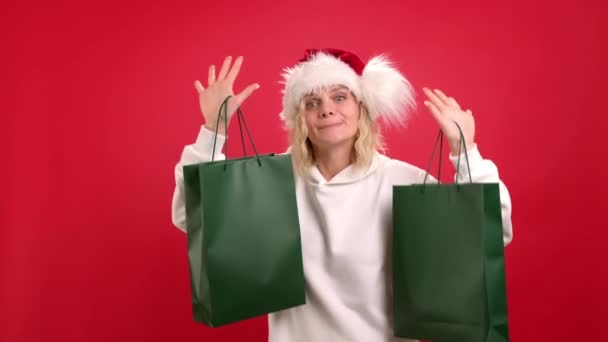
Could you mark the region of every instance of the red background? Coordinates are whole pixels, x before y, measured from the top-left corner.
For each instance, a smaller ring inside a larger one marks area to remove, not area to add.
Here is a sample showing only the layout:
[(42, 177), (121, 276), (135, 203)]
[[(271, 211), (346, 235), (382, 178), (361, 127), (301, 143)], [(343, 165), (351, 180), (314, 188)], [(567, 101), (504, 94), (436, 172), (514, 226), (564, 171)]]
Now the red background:
[(205, 78), (209, 63), (220, 64), (226, 54), (246, 56), (235, 90), (257, 81), (262, 88), (242, 106), (261, 152), (281, 152), (288, 146), (279, 121), (281, 69), (299, 59), (305, 48), (327, 46), (353, 50), (366, 59), (377, 53), (387, 52), (418, 90), (419, 111), (407, 128), (386, 130), (390, 156), (425, 166), (437, 128), (422, 103), (421, 87), (439, 87), (475, 113), (478, 130), (476, 139), (483, 155), (496, 162), (513, 198), (514, 241), (506, 250), (511, 341), (603, 341), (608, 310), (605, 206), (606, 144), (606, 13), (599, 1), (523, 1), (492, 3), (485, 1), (450, 1), (338, 2), (309, 0), (304, 2), (228, 2), (204, 3), (103, 1), (85, 5), (75, 1), (5, 4), (1, 10), (2, 80), (0, 235), (0, 341), (220, 341), (239, 340), (264, 341), (268, 332), (264, 317), (213, 330), (192, 321), (185, 235), (171, 225), (170, 214), (174, 166), (184, 145), (193, 142), (202, 121), (192, 81)]

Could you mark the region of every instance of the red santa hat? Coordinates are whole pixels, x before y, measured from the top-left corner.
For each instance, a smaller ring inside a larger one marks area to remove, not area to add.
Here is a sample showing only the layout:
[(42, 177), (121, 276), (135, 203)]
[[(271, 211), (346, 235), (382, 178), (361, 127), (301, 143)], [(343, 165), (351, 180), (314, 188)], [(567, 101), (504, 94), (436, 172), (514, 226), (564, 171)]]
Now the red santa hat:
[(295, 127), (295, 119), (301, 99), (306, 95), (322, 88), (337, 85), (344, 85), (365, 105), (372, 120), (381, 118), (390, 124), (403, 124), (409, 113), (413, 112), (416, 106), (414, 98), (415, 94), (410, 82), (399, 72), (385, 56), (381, 55), (373, 57), (365, 65), (357, 55), (344, 50), (325, 48), (327, 49), (308, 49), (302, 59), (295, 66), (286, 68), (282, 74), (284, 87), (283, 94), (283, 111), (280, 115), (286, 127), (291, 129)]

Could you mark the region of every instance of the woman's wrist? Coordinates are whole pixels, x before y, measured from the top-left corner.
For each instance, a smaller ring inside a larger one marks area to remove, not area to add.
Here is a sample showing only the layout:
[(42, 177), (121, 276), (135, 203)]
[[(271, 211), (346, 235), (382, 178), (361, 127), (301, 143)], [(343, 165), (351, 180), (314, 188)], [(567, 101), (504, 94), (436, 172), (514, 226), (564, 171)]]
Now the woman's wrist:
[(223, 119), (220, 119), (219, 126), (217, 121), (215, 122), (206, 122), (205, 124), (205, 128), (215, 133), (217, 128), (217, 133), (219, 134), (226, 135), (226, 128), (225, 130), (226, 125)]

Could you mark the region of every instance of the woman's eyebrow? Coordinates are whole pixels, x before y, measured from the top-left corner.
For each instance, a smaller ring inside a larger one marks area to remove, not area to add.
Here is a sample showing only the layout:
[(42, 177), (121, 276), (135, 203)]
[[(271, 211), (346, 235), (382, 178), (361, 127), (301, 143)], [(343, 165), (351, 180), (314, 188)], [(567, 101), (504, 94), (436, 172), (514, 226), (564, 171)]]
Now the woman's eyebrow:
[(341, 86), (336, 86), (331, 88), (329, 91), (333, 93), (334, 92), (341, 90), (348, 90), (348, 88), (344, 86), (339, 85)]
[[(335, 86), (333, 87), (328, 89), (328, 92), (331, 93), (335, 93), (335, 92), (343, 90), (344, 91), (348, 91), (348, 89), (346, 86), (338, 85), (340, 86)], [(318, 99), (319, 97), (319, 95), (315, 93), (309, 93), (302, 98), (307, 99)]]

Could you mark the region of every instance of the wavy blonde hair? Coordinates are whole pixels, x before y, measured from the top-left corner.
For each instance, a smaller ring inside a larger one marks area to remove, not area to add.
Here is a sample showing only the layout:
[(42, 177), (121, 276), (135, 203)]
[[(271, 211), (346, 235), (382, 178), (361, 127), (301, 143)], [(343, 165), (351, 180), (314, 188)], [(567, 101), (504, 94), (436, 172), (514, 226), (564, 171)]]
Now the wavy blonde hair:
[[(359, 114), (358, 129), (355, 138), (355, 142), (351, 157), (351, 161), (356, 167), (360, 168), (368, 166), (372, 159), (374, 152), (378, 150), (384, 152), (386, 150), (383, 137), (377, 123), (369, 117), (367, 109), (363, 103), (359, 102)], [(305, 102), (301, 99), (295, 119), (295, 127), (289, 131), (290, 141), (290, 149), (294, 166), (295, 173), (300, 176), (305, 175), (308, 169), (315, 164), (315, 157), (313, 151), (312, 144), (308, 136), (308, 131), (305, 120)]]

